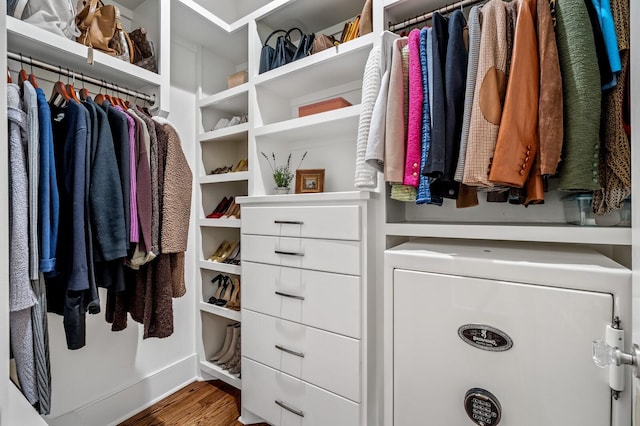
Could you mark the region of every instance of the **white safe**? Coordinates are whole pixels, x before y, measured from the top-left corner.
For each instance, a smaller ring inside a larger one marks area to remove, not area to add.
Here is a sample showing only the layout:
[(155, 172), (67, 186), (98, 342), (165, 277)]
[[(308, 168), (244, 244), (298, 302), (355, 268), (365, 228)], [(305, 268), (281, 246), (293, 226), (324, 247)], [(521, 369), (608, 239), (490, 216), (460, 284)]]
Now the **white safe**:
[(629, 426), (631, 422), (631, 369), (624, 366), (597, 368), (592, 357), (593, 341), (601, 338), (612, 347), (631, 347), (631, 271), (599, 253), (585, 248), (545, 244), (475, 241), (415, 240), (385, 251), (384, 339), (384, 426), (406, 426), (419, 424), (438, 426), (492, 425), (509, 426)]

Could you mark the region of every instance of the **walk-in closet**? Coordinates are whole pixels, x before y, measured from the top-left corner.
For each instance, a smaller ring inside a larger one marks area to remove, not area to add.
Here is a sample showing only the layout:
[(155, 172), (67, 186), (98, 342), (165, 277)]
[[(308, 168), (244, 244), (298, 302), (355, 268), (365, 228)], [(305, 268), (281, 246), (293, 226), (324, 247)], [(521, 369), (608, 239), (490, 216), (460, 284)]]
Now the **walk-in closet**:
[(636, 42), (640, 41), (640, 4), (627, 0), (10, 0), (0, 11), (0, 67), (7, 70), (7, 84), (0, 86), (0, 132), (7, 136), (0, 145), (0, 219), (0, 310), (0, 425), (102, 426), (124, 424), (252, 424), (320, 426), (499, 425), (640, 426), (640, 289), (640, 203), (632, 191), (640, 181), (640, 152), (631, 141), (639, 122)]

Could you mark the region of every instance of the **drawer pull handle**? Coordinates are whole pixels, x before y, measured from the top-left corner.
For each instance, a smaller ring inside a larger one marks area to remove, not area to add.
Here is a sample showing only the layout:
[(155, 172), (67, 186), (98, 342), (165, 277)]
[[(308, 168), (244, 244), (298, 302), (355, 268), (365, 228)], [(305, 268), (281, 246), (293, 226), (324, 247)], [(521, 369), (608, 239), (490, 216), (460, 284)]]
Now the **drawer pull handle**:
[(283, 251), (279, 250), (275, 250), (275, 253), (278, 254), (283, 255), (300, 256), (304, 256), (304, 253), (296, 252)]
[(305, 223), (302, 221), (294, 221), (278, 220), (274, 220), (274, 224), (283, 224), (298, 225), (302, 225)]
[(304, 301), (305, 299), (304, 297), (280, 292), (279, 291), (275, 291), (275, 294), (280, 296), (290, 298), (299, 300)]
[(275, 400), (275, 403), (282, 408), (292, 413), (301, 417), (304, 417), (304, 413), (302, 411), (294, 409), (290, 407), (286, 404), (278, 400)]
[(279, 350), (290, 354), (298, 357), (303, 358), (305, 357), (304, 353), (298, 352), (285, 348), (284, 347), (279, 345), (275, 345), (275, 348)]

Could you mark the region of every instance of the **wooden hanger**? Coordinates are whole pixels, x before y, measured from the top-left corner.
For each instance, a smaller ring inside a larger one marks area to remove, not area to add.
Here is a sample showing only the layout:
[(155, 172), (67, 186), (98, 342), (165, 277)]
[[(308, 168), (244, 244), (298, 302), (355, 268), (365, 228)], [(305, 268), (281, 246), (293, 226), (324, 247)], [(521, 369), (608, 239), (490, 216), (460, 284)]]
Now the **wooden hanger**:
[[(63, 82), (59, 81), (54, 84), (49, 102), (51, 104), (55, 104), (59, 106), (64, 103), (69, 102), (71, 98), (68, 93)], [(59, 105), (55, 103), (59, 96), (62, 100), (61, 104)]]
[(7, 67), (7, 83), (12, 83), (12, 80), (9, 67)]
[(84, 85), (84, 76), (85, 75), (81, 74), (82, 78), (83, 86), (80, 90), (79, 92), (79, 96), (82, 101), (86, 101), (89, 97), (90, 99), (90, 94), (88, 90)]
[(22, 54), (20, 54), (20, 58), (21, 58), (20, 62), (21, 68), (18, 74), (18, 83), (20, 87), (22, 90), (24, 81), (28, 81), (28, 77), (23, 65), (22, 58)]
[(35, 74), (33, 73), (33, 69), (32, 58), (30, 57), (31, 72), (28, 78), (29, 82), (31, 83), (33, 87), (37, 89), (39, 87), (37, 81)]
[(105, 95), (103, 94), (102, 93), (100, 88), (100, 92), (99, 92), (94, 99), (94, 100), (97, 104), (102, 105), (106, 99)]
[[(77, 95), (73, 84), (75, 81), (75, 74), (73, 74), (73, 80), (70, 84), (68, 79), (66, 86), (65, 87), (70, 98), (77, 102), (78, 103), (80, 103), (80, 100)], [(69, 74), (71, 74), (71, 72), (67, 68), (67, 73), (69, 79)]]

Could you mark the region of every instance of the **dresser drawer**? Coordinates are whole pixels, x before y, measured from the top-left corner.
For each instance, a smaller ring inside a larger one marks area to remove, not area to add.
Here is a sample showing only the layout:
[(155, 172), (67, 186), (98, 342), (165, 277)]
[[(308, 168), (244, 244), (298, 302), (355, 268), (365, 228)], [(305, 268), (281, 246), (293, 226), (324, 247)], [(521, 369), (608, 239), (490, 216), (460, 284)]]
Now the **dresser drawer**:
[(311, 238), (354, 240), (360, 240), (360, 206), (292, 206), (290, 207), (242, 207), (242, 217), (243, 221), (242, 232), (248, 234), (285, 236)]
[(242, 342), (242, 355), (278, 370), (335, 393), (354, 401), (359, 402), (360, 377), (359, 372), (360, 346), (357, 340), (244, 309), (243, 313)]
[(361, 300), (360, 277), (255, 263), (243, 260), (242, 269), (242, 291), (241, 298), (243, 307), (252, 310), (355, 338), (360, 338)]
[(242, 403), (243, 407), (262, 418), (270, 424), (276, 426), (286, 425), (307, 426), (356, 426), (360, 424), (360, 408), (358, 404), (253, 361), (243, 357), (242, 362)]
[(242, 254), (242, 261), (249, 261), (277, 265), (356, 275), (360, 275), (360, 241), (327, 240), (251, 235), (243, 234), (241, 246)]

